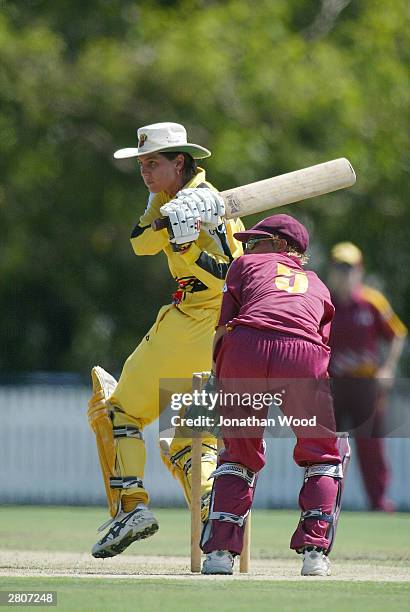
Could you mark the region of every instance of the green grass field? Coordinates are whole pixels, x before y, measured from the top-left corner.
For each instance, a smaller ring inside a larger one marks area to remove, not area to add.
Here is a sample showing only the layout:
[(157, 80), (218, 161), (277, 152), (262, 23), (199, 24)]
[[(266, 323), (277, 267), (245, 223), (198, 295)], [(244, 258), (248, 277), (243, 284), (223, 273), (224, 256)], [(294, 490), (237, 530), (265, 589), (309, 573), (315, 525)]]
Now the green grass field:
[(288, 610), (318, 611), (361, 610), (385, 610), (389, 606), (396, 610), (409, 610), (410, 592), (409, 514), (343, 513), (332, 557), (333, 576), (325, 578), (300, 578), (300, 557), (288, 549), (289, 538), (298, 519), (298, 513), (290, 511), (254, 511), (252, 525), (252, 549), (251, 576), (213, 577), (190, 576), (188, 563), (189, 547), (189, 513), (180, 509), (158, 509), (156, 513), (160, 521), (160, 532), (152, 538), (133, 545), (123, 554), (111, 560), (93, 560), (88, 552), (97, 538), (96, 527), (106, 519), (106, 511), (94, 508), (40, 507), (0, 508), (0, 590), (57, 590), (58, 610), (178, 611), (193, 610)]

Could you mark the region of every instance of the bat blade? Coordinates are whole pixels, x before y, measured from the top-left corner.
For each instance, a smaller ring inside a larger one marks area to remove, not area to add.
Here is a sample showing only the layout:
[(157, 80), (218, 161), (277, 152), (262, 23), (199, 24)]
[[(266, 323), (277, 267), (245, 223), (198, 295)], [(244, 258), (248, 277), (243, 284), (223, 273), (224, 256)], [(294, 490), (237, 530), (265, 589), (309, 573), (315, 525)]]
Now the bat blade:
[(269, 210), (352, 186), (356, 181), (356, 176), (353, 167), (345, 157), (333, 160), (267, 179), (221, 192), (226, 204), (226, 219), (235, 218)]

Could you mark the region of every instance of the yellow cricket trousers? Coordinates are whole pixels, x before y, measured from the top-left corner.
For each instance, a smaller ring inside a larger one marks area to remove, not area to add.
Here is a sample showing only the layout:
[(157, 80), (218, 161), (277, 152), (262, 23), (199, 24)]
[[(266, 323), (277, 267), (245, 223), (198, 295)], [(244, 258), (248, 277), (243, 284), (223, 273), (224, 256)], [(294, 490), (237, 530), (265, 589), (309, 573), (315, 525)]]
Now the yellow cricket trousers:
[[(160, 416), (159, 393), (161, 379), (173, 379), (172, 390), (180, 393), (191, 392), (192, 372), (209, 370), (212, 362), (212, 342), (218, 315), (218, 310), (197, 307), (187, 310), (189, 314), (180, 311), (176, 306), (169, 305), (162, 307), (153, 326), (126, 361), (117, 386), (109, 401), (115, 407), (114, 426), (132, 425), (142, 429)], [(143, 479), (146, 457), (145, 446), (142, 440), (123, 438), (117, 442), (117, 461), (121, 476), (136, 476)], [(176, 462), (171, 462), (166, 456), (161, 455), (164, 462), (181, 485), (188, 503), (190, 499), (190, 486), (189, 477), (183, 469), (190, 458), (190, 440), (176, 436), (171, 443), (169, 454), (170, 458), (181, 456)], [(144, 487), (122, 490), (122, 506), (125, 511), (129, 511), (138, 503), (148, 503), (149, 497)], [(202, 461), (202, 494), (210, 491), (212, 483), (207, 479), (215, 467), (214, 461)], [(204, 448), (216, 445), (215, 438), (204, 438)]]

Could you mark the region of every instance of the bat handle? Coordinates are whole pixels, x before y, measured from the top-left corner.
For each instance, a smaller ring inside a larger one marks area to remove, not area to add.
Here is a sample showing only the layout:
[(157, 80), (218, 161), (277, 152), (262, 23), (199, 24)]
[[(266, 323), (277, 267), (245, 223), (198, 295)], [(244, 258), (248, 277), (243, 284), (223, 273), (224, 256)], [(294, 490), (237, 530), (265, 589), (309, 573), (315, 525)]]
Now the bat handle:
[(168, 229), (169, 227), (169, 217), (161, 217), (152, 221), (151, 226), (154, 232), (155, 231), (159, 231), (163, 229)]
[[(151, 226), (154, 232), (159, 231), (163, 229), (167, 229), (170, 238), (174, 237), (173, 236), (169, 220), (169, 217), (161, 217), (152, 221)], [(171, 247), (174, 252), (178, 252), (183, 250), (182, 245), (178, 245), (171, 241)]]

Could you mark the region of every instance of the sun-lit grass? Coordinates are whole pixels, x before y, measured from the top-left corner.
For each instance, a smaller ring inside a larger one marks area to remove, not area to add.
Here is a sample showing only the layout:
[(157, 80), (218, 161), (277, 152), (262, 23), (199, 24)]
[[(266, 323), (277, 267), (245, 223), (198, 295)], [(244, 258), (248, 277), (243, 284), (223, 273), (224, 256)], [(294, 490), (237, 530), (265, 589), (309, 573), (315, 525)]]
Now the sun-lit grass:
[(374, 582), (348, 583), (327, 580), (302, 583), (289, 582), (247, 581), (238, 581), (228, 584), (224, 581), (191, 581), (177, 580), (160, 582), (156, 580), (133, 580), (54, 578), (19, 578), (5, 579), (0, 578), (0, 588), (13, 590), (52, 590), (57, 592), (57, 610), (64, 611), (151, 612), (162, 610), (168, 612), (208, 612), (213, 609), (219, 612), (236, 611), (249, 611), (260, 612), (278, 610), (282, 612), (296, 612), (300, 610), (307, 612), (338, 612), (366, 610), (373, 612), (384, 612), (388, 609), (393, 609), (397, 612), (407, 610), (410, 597), (410, 584)]
[[(95, 529), (107, 519), (107, 513), (103, 508), (77, 507), (4, 506), (0, 510), (0, 549), (88, 552), (99, 536)], [(342, 513), (332, 557), (336, 559), (360, 560), (372, 558), (410, 563), (410, 555), (407, 536), (410, 532), (410, 514), (400, 513), (392, 514), (353, 512)], [(300, 515), (295, 511), (269, 510), (255, 510), (252, 519), (252, 557), (257, 558), (290, 558), (295, 553), (289, 549), (289, 540)], [(156, 536), (133, 545), (127, 550), (127, 554), (187, 556), (189, 552), (190, 534), (190, 515), (187, 509), (164, 508), (154, 510), (160, 522), (160, 530)]]

